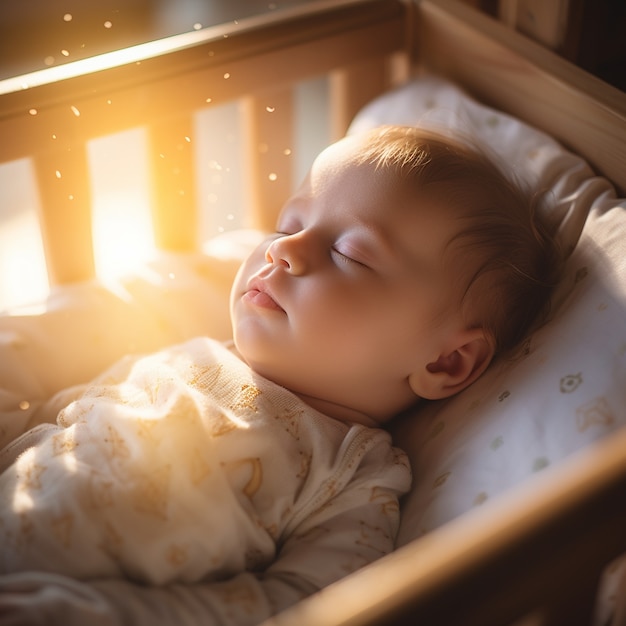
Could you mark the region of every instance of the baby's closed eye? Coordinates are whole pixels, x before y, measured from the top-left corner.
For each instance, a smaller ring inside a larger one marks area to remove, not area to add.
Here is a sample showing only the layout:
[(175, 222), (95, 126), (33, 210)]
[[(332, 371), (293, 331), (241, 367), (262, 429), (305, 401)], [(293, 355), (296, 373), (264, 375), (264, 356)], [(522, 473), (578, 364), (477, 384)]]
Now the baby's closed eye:
[(360, 256), (358, 251), (345, 244), (341, 244), (337, 245), (334, 245), (331, 249), (332, 254), (345, 263), (353, 263), (364, 267), (368, 267), (362, 256)]

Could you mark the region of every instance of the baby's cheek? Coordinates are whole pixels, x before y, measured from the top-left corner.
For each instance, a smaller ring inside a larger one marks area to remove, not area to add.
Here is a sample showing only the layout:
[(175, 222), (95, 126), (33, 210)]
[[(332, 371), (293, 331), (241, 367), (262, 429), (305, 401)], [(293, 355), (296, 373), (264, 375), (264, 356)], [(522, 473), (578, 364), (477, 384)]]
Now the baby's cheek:
[(236, 274), (231, 289), (231, 299), (238, 294), (240, 295), (245, 290), (246, 284), (250, 277), (261, 267), (264, 256), (264, 252), (257, 249), (252, 252), (242, 264)]

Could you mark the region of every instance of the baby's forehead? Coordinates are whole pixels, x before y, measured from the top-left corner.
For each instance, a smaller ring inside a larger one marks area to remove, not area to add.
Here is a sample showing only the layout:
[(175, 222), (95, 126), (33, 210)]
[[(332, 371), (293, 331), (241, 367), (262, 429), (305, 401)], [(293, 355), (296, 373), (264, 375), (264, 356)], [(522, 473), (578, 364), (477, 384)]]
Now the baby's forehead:
[(315, 159), (301, 187), (301, 191), (316, 196), (326, 193), (333, 193), (346, 182), (358, 174), (360, 167), (354, 151), (348, 144), (332, 144)]
[(371, 146), (371, 138), (369, 133), (359, 133), (352, 135), (348, 135), (331, 144), (319, 153), (315, 160), (315, 163), (349, 163), (356, 164), (363, 161), (363, 155)]
[(353, 137), (346, 137), (328, 146), (318, 154), (313, 163), (311, 171), (316, 172), (348, 165), (356, 162), (360, 150), (359, 149), (362, 144)]
[(370, 143), (367, 136), (361, 134), (345, 137), (327, 147), (317, 156), (312, 165), (304, 182), (314, 188), (318, 185), (329, 182), (333, 180), (360, 174), (365, 172), (367, 176), (372, 176), (379, 180), (384, 180), (393, 178), (391, 169), (376, 166), (373, 158), (368, 158)]

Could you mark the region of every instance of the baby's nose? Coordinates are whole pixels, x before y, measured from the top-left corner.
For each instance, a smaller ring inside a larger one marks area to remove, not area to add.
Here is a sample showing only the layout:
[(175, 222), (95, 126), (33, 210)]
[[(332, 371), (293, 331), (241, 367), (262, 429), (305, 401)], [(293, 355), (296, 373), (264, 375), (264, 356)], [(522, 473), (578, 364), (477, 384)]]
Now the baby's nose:
[(266, 251), (266, 260), (270, 263), (284, 266), (291, 274), (300, 275), (306, 271), (306, 262), (304, 252), (297, 233), (296, 235), (283, 235), (271, 242)]

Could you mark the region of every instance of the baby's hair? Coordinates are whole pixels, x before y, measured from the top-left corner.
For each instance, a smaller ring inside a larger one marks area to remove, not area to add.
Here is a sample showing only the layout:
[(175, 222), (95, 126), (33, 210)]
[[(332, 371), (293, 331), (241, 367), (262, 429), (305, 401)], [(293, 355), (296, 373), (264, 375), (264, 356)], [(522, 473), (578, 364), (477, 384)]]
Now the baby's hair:
[(484, 328), (490, 335), (497, 353), (509, 352), (525, 338), (535, 324), (544, 320), (548, 312), (551, 292), (558, 279), (560, 267), (560, 253), (552, 234), (537, 212), (538, 199), (502, 171), (485, 152), (462, 141), (434, 132), (412, 127), (389, 126), (373, 130), (359, 161), (394, 171), (417, 191), (416, 197), (435, 201), (436, 205), (446, 209), (459, 226), (449, 243), (448, 250), (459, 268), (461, 304), (470, 325)]

